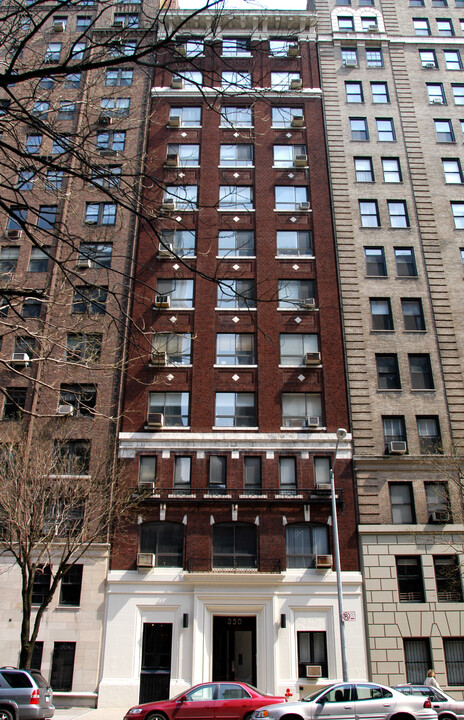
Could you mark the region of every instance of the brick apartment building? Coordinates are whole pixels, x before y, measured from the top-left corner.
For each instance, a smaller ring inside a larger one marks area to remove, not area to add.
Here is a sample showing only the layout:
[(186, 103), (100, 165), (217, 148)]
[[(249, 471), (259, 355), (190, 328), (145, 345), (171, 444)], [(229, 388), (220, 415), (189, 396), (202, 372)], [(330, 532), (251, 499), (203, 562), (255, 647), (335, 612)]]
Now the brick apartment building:
[(371, 679), (389, 683), (422, 682), (429, 667), (434, 667), (441, 686), (459, 694), (464, 688), (464, 609), (462, 589), (463, 545), (462, 462), (452, 456), (462, 456), (463, 418), (463, 345), (462, 318), (463, 286), (463, 177), (462, 169), (464, 84), (462, 77), (464, 41), (464, 2), (459, 0), (316, 0), (319, 52), (342, 299), (359, 521), (359, 532), (365, 593)]
[[(349, 672), (358, 678), (367, 674), (353, 483), (349, 434), (341, 444), (334, 466), (337, 427), (349, 428), (336, 267), (313, 12), (299, 11), (289, 13), (242, 11), (202, 14), (184, 26), (185, 34), (173, 50), (174, 65), (154, 75), (143, 208), (158, 219), (156, 227), (141, 227), (131, 319), (141, 332), (130, 351), (118, 455), (127, 463), (133, 482), (150, 491), (136, 522), (115, 538), (108, 581), (107, 621), (99, 706), (122, 705), (173, 694), (199, 681), (234, 678), (252, 682), (265, 691), (302, 693), (342, 674), (335, 574), (333, 570), (329, 472), (335, 469), (345, 607), (357, 621), (346, 624)], [(181, 12), (172, 14), (172, 23), (178, 23)], [(307, 665), (317, 666), (307, 677)]]

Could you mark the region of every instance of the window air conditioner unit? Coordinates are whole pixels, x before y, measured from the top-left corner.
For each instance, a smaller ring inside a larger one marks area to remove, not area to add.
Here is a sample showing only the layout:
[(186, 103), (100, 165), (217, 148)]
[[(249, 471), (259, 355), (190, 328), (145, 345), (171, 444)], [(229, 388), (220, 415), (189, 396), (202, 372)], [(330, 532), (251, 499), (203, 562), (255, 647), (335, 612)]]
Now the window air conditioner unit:
[(302, 115), (296, 115), (292, 117), (291, 124), (292, 127), (303, 127), (304, 125), (304, 116)]
[(161, 413), (149, 413), (148, 416), (147, 421), (147, 425), (152, 428), (162, 428), (164, 424), (164, 415)]
[(436, 510), (431, 513), (431, 520), (432, 522), (441, 523), (446, 523), (450, 521), (450, 515), (449, 511), (441, 510)]
[(317, 416), (310, 416), (306, 417), (306, 427), (311, 428), (319, 428), (321, 425), (321, 417)]
[(167, 154), (166, 161), (166, 166), (171, 167), (177, 167), (179, 163), (179, 158), (178, 154), (174, 153), (169, 153), (171, 154)]
[(308, 211), (310, 208), (310, 203), (308, 202), (303, 202), (299, 203), (299, 210), (304, 211)]
[(90, 268), (92, 265), (92, 260), (89, 258), (82, 258), (77, 260), (77, 268)]
[(168, 122), (168, 126), (172, 128), (177, 128), (181, 126), (181, 118), (178, 116), (173, 116), (169, 118)]
[(345, 67), (354, 68), (358, 67), (358, 65), (356, 61), (344, 61), (343, 66)]
[(114, 20), (113, 23), (113, 27), (116, 28), (124, 28), (124, 21), (122, 20)]
[(152, 553), (137, 553), (137, 568), (150, 568), (154, 567), (155, 563), (155, 555)]
[(436, 64), (433, 62), (428, 62), (423, 65), (424, 69), (425, 68), (433, 69), (436, 68)]
[(98, 124), (106, 126), (111, 125), (113, 121), (113, 118), (108, 115), (102, 112), (99, 116), (98, 120)]
[(10, 361), (14, 364), (25, 364), (27, 365), (30, 359), (29, 355), (26, 353), (15, 352), (12, 356), (12, 361)]
[(305, 298), (300, 301), (300, 307), (304, 309), (315, 309), (316, 307), (316, 302), (315, 298)]
[(182, 89), (183, 87), (183, 82), (182, 78), (178, 77), (173, 77), (171, 83), (171, 88), (174, 89)]
[(317, 483), (315, 488), (316, 490), (325, 491), (331, 491), (331, 484), (329, 483)]
[(306, 677), (310, 678), (314, 678), (321, 677), (322, 675), (322, 667), (319, 665), (306, 665)]
[(21, 237), (22, 231), (23, 230), (17, 229), (10, 229), (6, 231), (6, 237), (10, 239), (18, 239)]
[(110, 149), (104, 149), (100, 150), (100, 155), (103, 157), (114, 157), (118, 156), (118, 151)]
[(161, 209), (167, 211), (174, 211), (176, 208), (176, 204), (174, 200), (172, 199), (164, 199), (161, 205)]
[(140, 481), (138, 485), (138, 488), (143, 491), (154, 491), (155, 487), (155, 485), (154, 481)]
[(333, 560), (332, 555), (317, 555), (316, 558), (316, 568), (321, 569), (331, 569), (332, 567)]
[(297, 43), (293, 43), (288, 46), (288, 48), (287, 53), (288, 57), (294, 57), (298, 56), (299, 52), (299, 47)]
[(90, 226), (97, 225), (97, 220), (95, 219), (86, 219), (84, 224)]
[(443, 98), (437, 97), (433, 97), (431, 103), (434, 104), (444, 104), (444, 102)]
[(186, 46), (182, 44), (182, 45), (177, 46), (177, 53), (180, 55), (185, 56), (186, 54)]
[(165, 352), (153, 352), (152, 355), (151, 360), (151, 364), (157, 366), (166, 366), (167, 362), (167, 353)]
[(167, 242), (165, 246), (160, 245), (158, 251), (158, 256), (161, 257), (172, 257), (173, 251), (173, 244)]
[(302, 89), (303, 86), (302, 81), (301, 79), (292, 79), (290, 83), (290, 89), (293, 90), (297, 90)]
[(170, 306), (170, 296), (168, 295), (159, 295), (155, 298), (154, 305), (155, 307), (162, 308), (169, 308)]
[(56, 33), (60, 33), (65, 31), (66, 27), (66, 25), (64, 21), (53, 22), (53, 31)]
[(321, 361), (321, 356), (320, 352), (309, 352), (305, 354), (304, 361), (306, 366), (317, 365), (319, 365)]
[(70, 404), (59, 404), (57, 410), (57, 414), (60, 415), (66, 416), (67, 415), (73, 415), (75, 410), (74, 406)]
[(297, 167), (303, 167), (307, 165), (307, 155), (296, 155), (294, 159), (294, 166)]
[(391, 441), (388, 445), (388, 450), (389, 454), (394, 454), (401, 455), (406, 453), (407, 449), (407, 443), (404, 441)]
[(367, 27), (367, 32), (374, 33), (380, 32), (379, 31), (379, 29), (377, 25), (376, 24), (372, 24)]

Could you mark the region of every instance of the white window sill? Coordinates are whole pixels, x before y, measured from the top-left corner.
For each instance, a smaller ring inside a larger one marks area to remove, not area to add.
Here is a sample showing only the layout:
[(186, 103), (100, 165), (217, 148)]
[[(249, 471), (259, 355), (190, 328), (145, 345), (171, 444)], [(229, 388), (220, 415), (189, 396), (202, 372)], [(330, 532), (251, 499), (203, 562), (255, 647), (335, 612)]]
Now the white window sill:
[(255, 167), (253, 164), (251, 165), (220, 165), (219, 164), (218, 169), (223, 170), (241, 170), (254, 169)]
[(314, 260), (316, 256), (312, 255), (276, 255), (275, 258), (277, 260), (284, 260), (286, 259), (294, 261), (297, 260)]
[(213, 366), (214, 368), (227, 369), (245, 369), (256, 368), (258, 367), (255, 363), (255, 365), (233, 364), (214, 364)]
[(241, 261), (253, 259), (253, 260), (256, 259), (256, 255), (243, 255), (239, 256), (231, 255), (218, 255), (217, 254), (216, 259), (221, 261), (228, 260), (232, 260), (236, 261), (241, 260)]
[(257, 307), (241, 308), (231, 308), (215, 307), (216, 312), (217, 311), (232, 312), (242, 312), (257, 311)]
[(247, 213), (251, 213), (255, 212), (255, 208), (226, 208), (219, 206), (217, 209), (218, 212), (235, 213), (242, 212)]
[(260, 427), (248, 426), (233, 427), (227, 426), (214, 426), (213, 425), (212, 430), (219, 431), (235, 431), (239, 432), (246, 431), (258, 431)]

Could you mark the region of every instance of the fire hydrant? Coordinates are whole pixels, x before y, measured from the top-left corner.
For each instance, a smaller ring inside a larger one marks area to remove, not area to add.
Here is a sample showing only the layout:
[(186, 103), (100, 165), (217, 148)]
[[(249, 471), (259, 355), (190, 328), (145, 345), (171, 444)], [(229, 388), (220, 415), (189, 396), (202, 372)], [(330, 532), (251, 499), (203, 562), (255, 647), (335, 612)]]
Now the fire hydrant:
[(287, 688), (285, 694), (286, 701), (288, 701), (293, 695), (289, 688)]

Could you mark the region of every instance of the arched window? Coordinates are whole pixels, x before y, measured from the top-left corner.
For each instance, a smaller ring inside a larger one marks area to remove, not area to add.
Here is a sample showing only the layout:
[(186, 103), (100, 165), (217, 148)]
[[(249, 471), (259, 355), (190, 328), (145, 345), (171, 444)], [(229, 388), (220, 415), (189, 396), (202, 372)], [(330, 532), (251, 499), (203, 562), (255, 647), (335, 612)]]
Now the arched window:
[(315, 525), (307, 524), (296, 524), (287, 526), (286, 532), (287, 552), (287, 568), (310, 568), (315, 567), (317, 555), (329, 554), (329, 528), (325, 525)]
[(183, 545), (184, 529), (183, 525), (179, 523), (163, 522), (149, 522), (141, 525), (140, 530), (140, 552), (145, 553), (153, 553), (155, 556), (155, 567), (183, 567)]
[(251, 569), (257, 567), (257, 549), (256, 526), (254, 525), (233, 522), (218, 524), (213, 526), (213, 568), (235, 569), (236, 568)]

